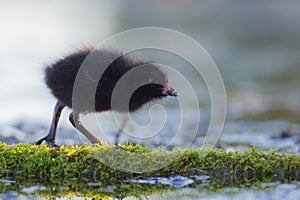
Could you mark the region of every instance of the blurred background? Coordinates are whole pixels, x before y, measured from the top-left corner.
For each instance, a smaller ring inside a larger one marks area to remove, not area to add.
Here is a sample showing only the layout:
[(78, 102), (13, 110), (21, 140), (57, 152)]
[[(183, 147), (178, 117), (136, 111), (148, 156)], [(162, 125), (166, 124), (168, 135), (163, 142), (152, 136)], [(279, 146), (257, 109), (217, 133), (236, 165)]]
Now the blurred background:
[[(22, 0), (10, 1), (1, 0), (0, 13), (0, 93), (0, 131), (1, 139), (10, 143), (17, 142), (33, 142), (47, 132), (50, 121), (55, 100), (43, 82), (43, 68), (47, 65), (81, 47), (97, 44), (113, 34), (133, 28), (150, 26), (174, 29), (190, 36), (205, 48), (217, 65), (222, 75), (226, 89), (228, 102), (226, 123), (224, 133), (238, 133), (230, 138), (238, 138), (242, 140), (227, 139), (229, 143), (250, 141), (254, 131), (258, 136), (265, 132), (279, 135), (285, 132), (299, 133), (300, 113), (300, 58), (300, 2), (296, 0), (282, 1), (278, 0), (268, 1), (255, 0), (249, 1), (236, 1), (230, 0), (222, 2), (214, 0), (207, 1), (191, 0), (184, 1), (174, 0), (157, 1), (119, 0), (104, 1), (94, 0), (85, 1), (81, 0), (65, 1), (58, 0), (46, 1)], [(68, 112), (64, 111), (60, 125), (64, 131), (70, 133), (60, 137), (66, 140), (63, 143), (73, 144), (68, 139), (78, 137), (68, 121)], [(208, 93), (204, 92), (199, 103), (204, 123), (210, 118), (210, 101)], [(205, 125), (198, 130), (200, 135), (205, 129)], [(115, 132), (114, 127), (108, 127), (108, 131)], [(176, 106), (170, 105), (170, 109), (176, 110)], [(241, 132), (246, 132), (245, 137), (241, 137)], [(186, 128), (188, 134), (189, 124)]]

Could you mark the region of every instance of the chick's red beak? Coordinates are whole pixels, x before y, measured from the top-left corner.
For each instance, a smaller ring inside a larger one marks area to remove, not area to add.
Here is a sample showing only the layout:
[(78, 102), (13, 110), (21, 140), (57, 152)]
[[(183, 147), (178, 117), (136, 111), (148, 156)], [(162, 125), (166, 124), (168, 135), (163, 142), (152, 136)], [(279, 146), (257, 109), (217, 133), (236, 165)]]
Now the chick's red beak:
[(163, 88), (162, 90), (162, 94), (166, 96), (176, 96), (174, 97), (179, 96), (179, 93), (172, 88), (169, 83), (166, 83)]

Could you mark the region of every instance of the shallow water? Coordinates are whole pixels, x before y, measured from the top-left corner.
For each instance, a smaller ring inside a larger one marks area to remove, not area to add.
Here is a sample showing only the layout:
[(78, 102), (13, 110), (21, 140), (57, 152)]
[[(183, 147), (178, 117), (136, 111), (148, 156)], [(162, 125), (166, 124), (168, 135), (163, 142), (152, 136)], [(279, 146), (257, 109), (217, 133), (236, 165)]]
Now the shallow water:
[(283, 179), (281, 180), (277, 179), (265, 181), (253, 179), (251, 180), (235, 180), (225, 179), (221, 177), (218, 179), (211, 179), (208, 176), (200, 175), (188, 178), (180, 176), (170, 177), (155, 177), (147, 179), (129, 180), (112, 185), (108, 183), (102, 183), (76, 179), (66, 180), (62, 183), (56, 182), (40, 183), (34, 180), (27, 181), (21, 180), (9, 180), (1, 179), (0, 183), (2, 190), (1, 199), (10, 199), (14, 198), (21, 199), (42, 199), (46, 198), (67, 199), (88, 199), (97, 198), (120, 199), (168, 199), (172, 198), (181, 199), (229, 199), (233, 198), (240, 199), (244, 198), (249, 199), (257, 198), (270, 199), (282, 199), (283, 195), (288, 199), (294, 199), (299, 196), (299, 182)]
[[(300, 79), (300, 63), (299, 58), (300, 50), (299, 1), (283, 1), (262, 2), (258, 0), (247, 2), (228, 1), (224, 2), (214, 1), (174, 1), (170, 7), (170, 2), (108, 1), (92, 1), (88, 3), (77, 0), (71, 3), (58, 1), (45, 2), (27, 1), (3, 1), (0, 8), (0, 59), (0, 136), (0, 140), (10, 144), (19, 142), (32, 143), (47, 133), (55, 100), (44, 86), (42, 68), (76, 48), (90, 44), (96, 44), (114, 33), (136, 27), (151, 26), (167, 27), (183, 32), (201, 43), (219, 67), (227, 91), (227, 116), (225, 126), (217, 146), (229, 151), (242, 151), (252, 146), (264, 149), (274, 149), (278, 152), (294, 153), (299, 154), (300, 132), (300, 95), (299, 91)], [(201, 114), (200, 124), (194, 119), (195, 104), (189, 104), (184, 111), (191, 115), (182, 122), (185, 135), (168, 146), (178, 127), (180, 111), (177, 99), (167, 99), (164, 103), (169, 118), (161, 133), (147, 139), (140, 139), (148, 135), (144, 132), (140, 133), (134, 124), (127, 124), (126, 129), (130, 134), (122, 134), (119, 143), (128, 142), (146, 144), (152, 148), (165, 147), (169, 149), (184, 147), (187, 142), (193, 143), (189, 148), (200, 148), (211, 116), (209, 94), (202, 79), (194, 75), (190, 65), (179, 58), (159, 52), (143, 51), (145, 55), (182, 70), (194, 87), (198, 97)], [(142, 180), (135, 183), (136, 190), (142, 199), (199, 199), (203, 198), (214, 199), (252, 199), (256, 198), (271, 199), (294, 199), (299, 196), (299, 182), (277, 180), (263, 183), (232, 184), (228, 182), (217, 186), (210, 180), (198, 180), (194, 177), (182, 178), (192, 183), (176, 189), (170, 184), (157, 184), (170, 182), (171, 177), (155, 177), (151, 180)], [(56, 187), (34, 182), (14, 180), (0, 180), (1, 199), (19, 198), (24, 199), (46, 198), (35, 194), (52, 194), (58, 199), (65, 199), (64, 195), (59, 195), (52, 191), (66, 191), (81, 199), (83, 195), (76, 195), (76, 191), (83, 194), (82, 188), (97, 188), (96, 191), (113, 191), (119, 186), (113, 185), (101, 188), (102, 183), (81, 181), (83, 187), (71, 188), (67, 184)], [(111, 143), (115, 142), (115, 134), (118, 130), (110, 113), (85, 118), (85, 122), (93, 131), (104, 133), (103, 139)], [(72, 128), (68, 121), (68, 111), (64, 111), (57, 137), (58, 144), (73, 145), (87, 142), (86, 138)], [(158, 111), (149, 106), (132, 116), (139, 124), (144, 125), (153, 119), (154, 126), (148, 129), (151, 134), (165, 117)], [(189, 136), (197, 125), (197, 137)], [(177, 83), (178, 90), (185, 91), (181, 84)], [(149, 192), (153, 191), (155, 187), (159, 188), (158, 194)], [(132, 182), (119, 187), (127, 189)], [(122, 120), (123, 116), (117, 116), (117, 120)], [(124, 199), (134, 199), (133, 195)], [(190, 98), (184, 95), (179, 98)]]

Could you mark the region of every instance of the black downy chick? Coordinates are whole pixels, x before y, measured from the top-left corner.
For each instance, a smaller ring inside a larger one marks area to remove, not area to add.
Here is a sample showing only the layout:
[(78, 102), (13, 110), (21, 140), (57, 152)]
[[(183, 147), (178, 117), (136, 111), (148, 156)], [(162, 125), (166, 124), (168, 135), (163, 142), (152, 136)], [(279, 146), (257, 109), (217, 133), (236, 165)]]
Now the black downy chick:
[[(122, 55), (115, 51), (105, 49), (99, 50), (85, 49), (76, 52), (61, 59), (52, 65), (45, 68), (45, 80), (46, 84), (58, 101), (55, 106), (50, 129), (48, 135), (35, 142), (39, 146), (44, 140), (49, 147), (60, 148), (55, 143), (56, 131), (61, 112), (65, 106), (72, 109), (69, 119), (73, 126), (85, 135), (91, 143), (97, 143), (101, 144), (101, 141), (84, 127), (79, 120), (79, 114), (84, 113), (108, 111), (127, 112), (131, 112), (136, 110), (146, 103), (151, 101), (160, 99), (167, 96), (178, 96), (178, 94), (174, 89), (170, 87), (165, 74), (161, 71), (157, 65), (144, 61), (135, 59), (126, 55)], [(83, 85), (79, 92), (82, 99), (74, 103), (73, 98), (73, 88), (79, 76), (82, 79)], [(94, 56), (94, 66), (83, 68), (88, 65), (82, 64), (90, 53)], [(115, 88), (119, 81), (124, 81), (119, 86), (120, 90), (117, 94), (116, 98), (113, 98)], [(96, 71), (102, 71), (102, 76), (99, 78)], [(103, 64), (107, 60), (112, 60), (105, 67)], [(89, 91), (94, 85), (95, 89), (94, 93)], [(117, 101), (112, 102), (112, 99), (117, 99)], [(102, 64), (96, 64), (100, 60)], [(127, 102), (125, 97), (129, 95)], [(78, 76), (79, 72), (84, 75)]]

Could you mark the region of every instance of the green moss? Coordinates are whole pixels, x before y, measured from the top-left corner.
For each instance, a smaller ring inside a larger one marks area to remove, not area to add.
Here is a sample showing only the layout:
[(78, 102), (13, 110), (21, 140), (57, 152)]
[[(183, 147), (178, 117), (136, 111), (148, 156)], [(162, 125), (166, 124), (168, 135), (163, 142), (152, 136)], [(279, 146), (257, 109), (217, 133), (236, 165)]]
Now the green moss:
[(24, 175), (36, 178), (43, 177), (51, 177), (78, 178), (82, 176), (90, 175), (100, 180), (109, 178), (118, 180), (140, 176), (144, 178), (154, 176), (192, 175), (201, 173), (211, 175), (216, 170), (228, 168), (232, 173), (237, 170), (247, 172), (251, 171), (251, 175), (260, 174), (264, 176), (274, 175), (279, 170), (284, 170), (284, 174), (292, 174), (298, 173), (300, 165), (300, 156), (292, 154), (279, 154), (274, 151), (270, 151), (265, 153), (258, 149), (252, 148), (242, 153), (234, 152), (226, 152), (220, 149), (215, 148), (179, 151), (153, 150), (136, 145), (126, 145), (119, 149), (114, 146), (110, 146), (106, 144), (102, 146), (97, 145), (93, 146), (76, 146), (66, 147), (62, 146), (60, 150), (49, 148), (45, 145), (38, 146), (27, 144), (8, 145), (4, 143), (0, 143), (0, 172), (2, 177), (18, 176), (23, 177)]
[[(220, 149), (214, 148), (203, 148), (196, 150), (172, 151), (168, 151), (161, 149), (157, 150), (153, 150), (136, 145), (123, 145), (122, 149), (105, 144), (102, 146), (97, 145), (91, 146), (73, 146), (63, 147), (59, 150), (49, 148), (45, 145), (38, 146), (27, 144), (8, 145), (4, 143), (0, 143), (0, 178), (19, 180), (34, 180), (34, 184), (51, 185), (60, 194), (76, 192), (81, 188), (80, 192), (73, 195), (95, 195), (100, 193), (104, 196), (110, 194), (108, 186), (115, 186), (113, 196), (134, 196), (138, 195), (139, 187), (143, 195), (165, 190), (166, 187), (129, 184), (126, 181), (130, 179), (134, 179), (154, 177), (168, 177), (176, 175), (180, 175), (190, 177), (194, 175), (209, 175), (212, 181), (219, 185), (224, 182), (228, 185), (228, 181), (246, 182), (268, 180), (280, 180), (284, 179), (295, 180), (299, 179), (300, 169), (300, 156), (293, 154), (280, 154), (273, 151), (264, 152), (255, 148), (251, 148), (242, 153), (234, 152), (226, 152)], [(94, 187), (86, 186), (90, 182), (102, 183), (100, 189), (98, 188), (93, 192)], [(67, 186), (71, 188), (70, 190), (58, 190), (62, 186)], [(87, 191), (81, 189), (88, 188)], [(85, 184), (85, 187), (79, 184)]]

